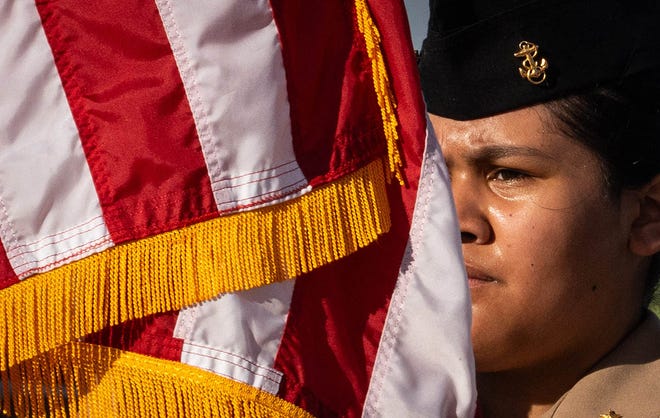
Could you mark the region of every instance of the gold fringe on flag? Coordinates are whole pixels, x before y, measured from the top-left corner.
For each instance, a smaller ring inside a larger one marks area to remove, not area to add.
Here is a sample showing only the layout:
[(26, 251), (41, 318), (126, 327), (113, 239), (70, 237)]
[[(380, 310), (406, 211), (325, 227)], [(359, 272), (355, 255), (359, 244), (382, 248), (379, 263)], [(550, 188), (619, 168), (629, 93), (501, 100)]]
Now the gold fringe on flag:
[(366, 45), (367, 53), (371, 61), (374, 85), (381, 113), (385, 135), (387, 143), (389, 170), (397, 179), (400, 185), (405, 185), (402, 171), (403, 164), (399, 148), (398, 122), (395, 110), (396, 104), (389, 80), (388, 73), (381, 48), (381, 35), (372, 17), (365, 0), (355, 0), (357, 20), (359, 31), (363, 34)]
[(21, 362), (66, 343), (113, 325), (152, 314), (179, 309), (215, 297), (221, 293), (244, 290), (296, 277), (345, 256), (374, 241), (390, 228), (389, 205), (387, 197), (383, 162), (378, 160), (355, 172), (288, 202), (218, 218), (152, 237), (120, 245), (48, 272), (33, 276), (0, 292), (0, 371), (8, 369)]
[(92, 417), (96, 418), (169, 417), (205, 418), (218, 417), (281, 417), (306, 418), (312, 416), (298, 407), (275, 396), (248, 385), (236, 382), (192, 366), (101, 346), (82, 343), (69, 343), (13, 367), (7, 372), (0, 373), (0, 404), (3, 414), (24, 417)]

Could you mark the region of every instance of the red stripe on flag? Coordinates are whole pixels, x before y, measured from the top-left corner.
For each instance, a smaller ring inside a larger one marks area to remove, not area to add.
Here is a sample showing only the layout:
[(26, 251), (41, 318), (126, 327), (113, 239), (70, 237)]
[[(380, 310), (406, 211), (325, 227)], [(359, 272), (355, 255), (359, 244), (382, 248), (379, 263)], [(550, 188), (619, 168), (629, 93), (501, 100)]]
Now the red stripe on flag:
[(290, 105), (294, 149), (301, 169), (313, 185), (337, 178), (362, 166), (385, 152), (381, 115), (377, 104), (372, 77), (371, 64), (355, 19), (352, 2), (341, 2), (322, 0), (271, 0), (271, 5), (280, 36)]
[(167, 37), (155, 3), (138, 0), (81, 2), (77, 0), (37, 0), (37, 5), (73, 115), (79, 131), (109, 231), (115, 243), (135, 239), (176, 228), (215, 215), (215, 205), (206, 168), (190, 108)]
[(20, 282), (12, 267), (8, 259), (4, 246), (0, 242), (0, 289), (8, 287), (14, 284)]
[(125, 322), (85, 337), (85, 342), (102, 345), (173, 361), (180, 361), (184, 340), (173, 337), (173, 333), (178, 316), (179, 311), (172, 311)]

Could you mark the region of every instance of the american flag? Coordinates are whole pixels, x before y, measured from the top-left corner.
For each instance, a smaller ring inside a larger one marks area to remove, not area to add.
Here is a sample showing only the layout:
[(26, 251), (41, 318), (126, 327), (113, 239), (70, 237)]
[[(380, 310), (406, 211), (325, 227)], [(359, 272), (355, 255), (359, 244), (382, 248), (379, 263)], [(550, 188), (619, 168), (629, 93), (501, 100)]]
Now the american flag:
[(6, 325), (0, 331), (1, 408), (5, 414), (24, 416), (411, 416), (472, 417), (474, 412), (474, 370), (469, 337), (470, 305), (461, 259), (460, 241), (444, 162), (425, 116), (402, 0), (303, 0), (143, 1), (5, 0), (0, 7), (0, 312)]

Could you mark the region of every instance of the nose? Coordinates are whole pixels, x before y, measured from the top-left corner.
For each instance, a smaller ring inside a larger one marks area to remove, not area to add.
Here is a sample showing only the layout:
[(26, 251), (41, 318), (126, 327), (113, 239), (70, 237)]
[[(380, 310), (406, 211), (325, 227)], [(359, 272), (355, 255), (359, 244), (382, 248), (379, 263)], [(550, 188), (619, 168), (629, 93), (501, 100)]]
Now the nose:
[(483, 192), (479, 186), (466, 177), (457, 176), (453, 176), (452, 181), (452, 191), (456, 207), (461, 235), (462, 244), (486, 244), (491, 243), (494, 238), (494, 233), (488, 217), (487, 202), (483, 197)]

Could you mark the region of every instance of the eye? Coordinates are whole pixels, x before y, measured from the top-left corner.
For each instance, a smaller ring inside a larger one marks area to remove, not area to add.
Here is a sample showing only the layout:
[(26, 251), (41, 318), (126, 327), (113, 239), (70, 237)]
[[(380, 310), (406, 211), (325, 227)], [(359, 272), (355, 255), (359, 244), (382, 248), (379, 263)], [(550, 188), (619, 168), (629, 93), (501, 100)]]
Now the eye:
[(529, 179), (530, 177), (529, 175), (523, 172), (512, 169), (504, 168), (500, 168), (492, 171), (488, 176), (488, 180), (509, 183), (517, 183)]

